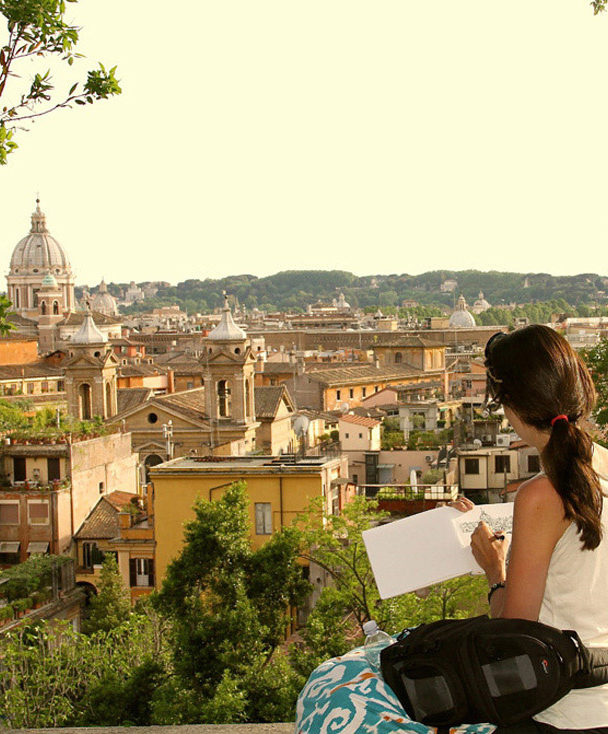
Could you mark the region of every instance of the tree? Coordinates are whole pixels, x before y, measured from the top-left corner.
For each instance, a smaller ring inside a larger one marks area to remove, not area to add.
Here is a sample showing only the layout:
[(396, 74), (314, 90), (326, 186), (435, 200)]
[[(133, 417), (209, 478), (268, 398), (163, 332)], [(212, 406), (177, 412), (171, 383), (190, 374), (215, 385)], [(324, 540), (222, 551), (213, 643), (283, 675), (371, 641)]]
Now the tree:
[[(17, 70), (24, 66), (23, 62), (33, 58), (65, 62), (69, 66), (82, 55), (74, 51), (79, 39), (79, 29), (65, 20), (66, 3), (76, 3), (78, 0), (0, 0), (0, 15), (4, 16), (7, 26), (7, 34), (0, 51), (0, 98), (3, 102), (0, 112), (0, 164), (7, 164), (7, 156), (18, 146), (13, 138), (16, 130), (29, 120), (48, 114), (58, 109), (70, 107), (74, 104), (83, 105), (121, 93), (121, 89), (115, 76), (116, 66), (108, 70), (100, 63), (99, 68), (89, 71), (84, 82), (75, 81), (66, 93), (56, 95), (50, 69), (36, 71), (29, 87), (14, 88), (13, 80), (20, 78)], [(6, 95), (10, 95), (10, 101), (5, 103)]]
[[(218, 723), (242, 720), (264, 720), (264, 716), (278, 716), (277, 709), (273, 707), (278, 694), (271, 683), (272, 671), (291, 680), (292, 673), (271, 657), (285, 634), (288, 607), (300, 604), (311, 587), (304, 580), (297, 558), (300, 546), (300, 534), (292, 528), (276, 532), (261, 549), (253, 551), (249, 541), (249, 500), (244, 482), (236, 482), (226, 489), (222, 497), (212, 502), (200, 500), (195, 505), (195, 519), (185, 526), (183, 551), (169, 565), (155, 606), (172, 621), (171, 643), (176, 680), (170, 684), (173, 691), (181, 689), (191, 691), (175, 698), (187, 707), (191, 721)], [(170, 692), (158, 706), (160, 720), (169, 722), (179, 713), (171, 706)], [(289, 715), (295, 703), (295, 696), (289, 700), (289, 711), (281, 709), (283, 715)], [(268, 685), (260, 687), (260, 680), (266, 680)]]
[(597, 395), (597, 400), (594, 412), (594, 418), (601, 430), (605, 433), (608, 423), (608, 338), (602, 338), (596, 346), (581, 350), (580, 354), (589, 369), (593, 379)]
[(98, 595), (91, 597), (87, 618), (83, 621), (83, 631), (87, 634), (92, 634), (99, 631), (111, 631), (129, 619), (132, 609), (129, 591), (124, 585), (118, 569), (117, 561), (113, 554), (106, 554), (100, 572), (100, 583)]

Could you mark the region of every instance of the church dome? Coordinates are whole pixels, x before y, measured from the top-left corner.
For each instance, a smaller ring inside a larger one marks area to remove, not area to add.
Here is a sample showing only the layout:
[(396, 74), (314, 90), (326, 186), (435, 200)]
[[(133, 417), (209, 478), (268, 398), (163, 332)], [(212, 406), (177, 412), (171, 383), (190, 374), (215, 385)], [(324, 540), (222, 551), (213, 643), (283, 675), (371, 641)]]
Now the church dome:
[(449, 322), (449, 328), (468, 328), (475, 327), (476, 323), (474, 317), (467, 309), (467, 305), (464, 296), (460, 295), (456, 308), (450, 317)]
[(485, 299), (484, 292), (480, 291), (478, 299), (474, 303), (472, 308), (472, 312), (476, 314), (482, 313), (487, 310), (491, 308), (491, 304)]
[(207, 339), (216, 341), (245, 340), (247, 336), (245, 331), (236, 325), (233, 319), (226, 293), (224, 293), (224, 306), (222, 310), (221, 320), (218, 324), (208, 335)]
[(38, 199), (36, 209), (31, 218), (31, 229), (28, 235), (19, 241), (14, 250), (11, 258), (10, 269), (10, 275), (44, 272), (63, 275), (72, 273), (69, 260), (64, 250), (55, 238), (51, 236), (47, 228), (45, 214), (41, 211)]
[(72, 336), (71, 341), (72, 344), (84, 345), (106, 343), (108, 340), (107, 336), (97, 328), (90, 311), (86, 311), (84, 319), (81, 328)]
[(109, 316), (118, 316), (118, 310), (116, 302), (113, 296), (108, 291), (104, 280), (102, 279), (97, 292), (91, 299), (91, 309)]

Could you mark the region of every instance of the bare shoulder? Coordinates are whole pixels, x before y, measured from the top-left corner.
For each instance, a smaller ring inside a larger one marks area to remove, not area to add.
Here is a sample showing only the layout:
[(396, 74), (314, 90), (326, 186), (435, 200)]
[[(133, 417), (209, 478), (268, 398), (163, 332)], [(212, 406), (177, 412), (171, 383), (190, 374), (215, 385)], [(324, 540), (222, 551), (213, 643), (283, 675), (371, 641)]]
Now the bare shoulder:
[(548, 515), (552, 516), (556, 519), (562, 519), (564, 515), (564, 509), (562, 501), (550, 480), (544, 474), (540, 474), (531, 478), (523, 483), (518, 490), (515, 500), (515, 511), (529, 513), (541, 513), (546, 516)]

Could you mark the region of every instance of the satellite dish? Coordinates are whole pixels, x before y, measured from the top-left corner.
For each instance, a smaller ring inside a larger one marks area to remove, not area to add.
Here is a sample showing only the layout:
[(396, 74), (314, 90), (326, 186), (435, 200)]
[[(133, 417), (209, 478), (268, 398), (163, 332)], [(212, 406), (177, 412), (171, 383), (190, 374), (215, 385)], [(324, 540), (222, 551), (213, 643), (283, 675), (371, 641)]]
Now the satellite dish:
[(307, 434), (308, 428), (310, 421), (308, 417), (304, 415), (298, 415), (294, 420), (293, 425), (293, 429), (297, 436), (302, 436)]
[(348, 402), (344, 402), (340, 404), (340, 409), (343, 415), (347, 414), (350, 410), (350, 405)]
[(482, 442), (481, 440), (476, 438), (476, 439), (473, 440), (473, 446), (477, 449), (481, 448), (482, 446)]

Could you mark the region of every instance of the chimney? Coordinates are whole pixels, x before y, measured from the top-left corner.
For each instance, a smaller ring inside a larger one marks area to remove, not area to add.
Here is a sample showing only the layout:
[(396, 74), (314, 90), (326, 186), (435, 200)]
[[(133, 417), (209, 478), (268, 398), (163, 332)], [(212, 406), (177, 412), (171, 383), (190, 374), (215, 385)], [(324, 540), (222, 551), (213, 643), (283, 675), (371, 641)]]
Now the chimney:
[(173, 369), (168, 368), (167, 373), (167, 394), (171, 394), (175, 392), (175, 386), (174, 373)]
[(374, 360), (374, 365), (376, 369), (379, 369), (380, 367), (380, 361), (378, 357), (377, 356)]
[(118, 513), (119, 530), (130, 529), (132, 523), (132, 516), (130, 512), (122, 511)]

